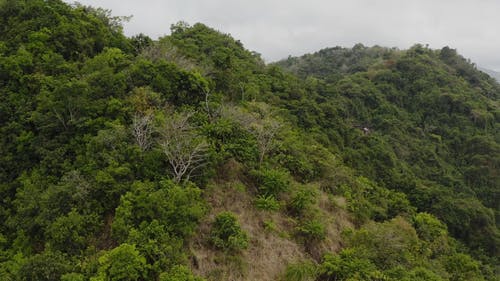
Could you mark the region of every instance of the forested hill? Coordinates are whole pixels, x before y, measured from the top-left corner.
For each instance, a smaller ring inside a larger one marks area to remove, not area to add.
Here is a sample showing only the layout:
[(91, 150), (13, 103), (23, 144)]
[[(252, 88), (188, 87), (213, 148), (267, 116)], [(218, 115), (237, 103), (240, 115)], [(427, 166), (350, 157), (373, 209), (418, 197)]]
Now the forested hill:
[(483, 72), (488, 74), (489, 75), (493, 78), (497, 80), (497, 82), (500, 82), (500, 73), (496, 71), (490, 69), (480, 68), (478, 69), (482, 71), (483, 71)]
[(240, 41), (199, 23), (191, 25), (181, 22), (171, 26), (171, 34), (155, 40), (141, 34), (130, 38), (123, 36), (120, 17), (111, 17), (109, 11), (55, 0), (0, 0), (0, 280), (61, 280), (65, 281), (136, 280), (186, 281), (217, 280), (436, 280), (498, 280), (500, 236), (500, 85), (450, 48), (434, 50), (419, 45), (403, 50), (357, 45), (352, 48), (337, 47), (267, 65), (257, 53), (245, 49)]
[[(329, 141), (342, 150), (346, 162), (357, 170), (384, 185), (401, 190), (407, 189), (408, 197), (418, 196), (419, 183), (427, 185), (434, 181), (442, 192), (462, 193), (477, 198), (486, 206), (497, 212), (498, 221), (499, 178), (498, 169), (500, 132), (498, 127), (500, 86), (494, 79), (479, 71), (472, 64), (448, 47), (438, 50), (431, 50), (417, 45), (405, 51), (376, 47), (368, 48), (359, 44), (350, 49), (338, 47), (322, 50), (314, 54), (285, 60), (276, 63), (316, 85), (316, 89), (311, 92), (318, 107), (324, 115), (335, 113), (334, 122), (328, 122), (322, 118), (315, 119), (315, 124), (310, 124), (330, 136)], [(364, 138), (363, 143), (346, 143), (346, 137), (338, 135), (338, 128), (331, 130), (331, 126), (345, 129), (360, 127), (368, 129), (369, 138)], [(399, 178), (413, 178), (410, 182), (391, 182), (399, 177), (394, 174), (388, 174), (388, 170), (400, 174)], [(376, 162), (383, 158), (376, 155), (381, 152), (388, 161), (377, 166)], [(419, 182), (418, 178), (428, 183)]]

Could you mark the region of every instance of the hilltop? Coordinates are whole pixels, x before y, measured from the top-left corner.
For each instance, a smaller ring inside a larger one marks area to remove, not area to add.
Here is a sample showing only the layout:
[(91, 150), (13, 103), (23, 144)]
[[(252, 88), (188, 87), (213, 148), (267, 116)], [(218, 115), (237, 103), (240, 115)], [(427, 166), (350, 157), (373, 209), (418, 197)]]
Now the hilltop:
[(352, 48), (336, 47), (266, 65), (258, 53), (246, 49), (240, 41), (200, 23), (192, 25), (182, 22), (172, 25), (170, 35), (154, 40), (142, 34), (129, 38), (123, 35), (120, 17), (111, 17), (109, 11), (55, 0), (0, 1), (0, 197), (0, 280), (11, 280), (351, 280), (498, 280), (500, 200), (500, 85), (449, 46), (436, 51), (418, 44), (407, 50), (356, 45)]

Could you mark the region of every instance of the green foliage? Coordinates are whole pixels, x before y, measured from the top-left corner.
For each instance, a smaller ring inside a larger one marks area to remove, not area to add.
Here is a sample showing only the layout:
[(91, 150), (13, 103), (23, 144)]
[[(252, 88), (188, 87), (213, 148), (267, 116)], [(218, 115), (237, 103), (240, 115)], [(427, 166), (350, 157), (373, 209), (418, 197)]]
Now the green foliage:
[[(21, 279), (19, 278), (18, 278), (21, 272), (20, 271), (22, 268), (25, 262), (25, 258), (22, 253), (18, 253), (10, 257), (10, 259), (0, 262), (0, 278), (3, 280), (12, 280)], [(6, 259), (7, 257), (8, 256), (2, 255), (2, 259)]]
[(403, 267), (397, 267), (390, 270), (386, 273), (392, 280), (419, 281), (431, 280), (432, 281), (438, 281), (447, 280), (438, 274), (426, 268), (422, 267), (417, 267), (409, 271)]
[(157, 220), (154, 220), (150, 223), (145, 221), (141, 223), (138, 229), (132, 228), (127, 239), (126, 238), (127, 243), (135, 245), (140, 254), (145, 257), (147, 262), (150, 267), (150, 276), (155, 276), (159, 273), (170, 268), (175, 265), (182, 263), (185, 259), (183, 252), (183, 240), (168, 233), (165, 226), (160, 224)]
[(439, 237), (447, 235), (447, 230), (445, 225), (440, 221), (432, 215), (427, 213), (418, 213), (414, 218), (414, 226), (420, 239), (427, 241), (433, 241)]
[(418, 213), (413, 220), (413, 225), (420, 239), (425, 243), (425, 247), (429, 250), (431, 255), (435, 257), (435, 256), (440, 255), (449, 254), (451, 250), (451, 243), (446, 226), (440, 221), (432, 215), (427, 213)]
[(442, 277), (435, 273), (427, 269), (419, 267), (415, 268), (417, 269), (414, 269), (408, 274), (409, 276), (402, 280), (426, 281), (424, 280), (435, 281), (439, 281), (444, 280)]
[(258, 147), (255, 139), (252, 135), (233, 120), (221, 118), (207, 124), (203, 127), (205, 135), (207, 135), (212, 142), (218, 157), (222, 158), (221, 161), (226, 159), (232, 157), (241, 162), (250, 165), (253, 163), (257, 162), (258, 152)]
[(377, 46), (370, 48), (357, 43), (353, 48), (348, 48), (336, 47), (323, 49), (313, 54), (309, 54), (299, 57), (289, 57), (288, 59), (278, 62), (277, 64), (289, 69), (298, 75), (304, 78), (310, 75), (324, 79), (328, 81), (334, 81), (347, 74), (368, 70), (370, 66), (384, 59), (388, 59), (397, 55), (397, 53), (390, 49)]
[(356, 249), (344, 249), (337, 255), (333, 255), (327, 254), (319, 267), (320, 280), (374, 280), (382, 280), (386, 279), (384, 276), (370, 260), (365, 257), (365, 253)]
[[(498, 104), (500, 85), (448, 46), (436, 51), (418, 44), (405, 51), (377, 47), (331, 48), (266, 66), (257, 53), (246, 50), (238, 40), (199, 23), (192, 25), (181, 23), (171, 26), (171, 34), (155, 41), (142, 34), (128, 39), (122, 34), (121, 17), (112, 17), (110, 11), (56, 0), (2, 0), (0, 4), (0, 191), (0, 280), (133, 280), (200, 280), (187, 270), (185, 248), (206, 211), (202, 193), (206, 184), (226, 179), (223, 163), (238, 162), (237, 180), (257, 190), (255, 203), (258, 209), (279, 211), (282, 199), (288, 211), (271, 215), (293, 216), (297, 221), (297, 235), (304, 244), (328, 240), (324, 218), (329, 216), (330, 209), (315, 210), (316, 192), (345, 197), (356, 228), (343, 240), (344, 250), (337, 255), (327, 255), (320, 264), (321, 280), (494, 280), (500, 246), (499, 218), (500, 112)], [(169, 136), (159, 129), (174, 113), (190, 115), (187, 135), (196, 135), (206, 147), (202, 177), (196, 178), (199, 188), (190, 183), (175, 185), (168, 171), (171, 164), (158, 143)], [(237, 252), (248, 246), (248, 239), (233, 214), (222, 213), (213, 224), (212, 243), (225, 251)], [(146, 115), (148, 146), (138, 147), (134, 121)], [(311, 279), (309, 263), (289, 266), (291, 280)], [(278, 231), (267, 219), (264, 227)], [(244, 261), (232, 255), (240, 266)]]
[(61, 276), (61, 281), (84, 281), (85, 279), (84, 275), (79, 273), (68, 273)]
[(66, 59), (81, 59), (92, 56), (101, 51), (106, 46), (114, 46), (128, 49), (128, 42), (122, 33), (114, 28), (118, 27), (109, 20), (109, 15), (104, 10), (81, 6), (73, 8), (61, 1), (46, 2), (42, 1), (8, 1), (4, 2), (0, 10), (1, 19), (0, 40), (9, 42), (10, 48), (23, 44), (27, 44), (29, 49), (35, 53), (52, 52), (60, 54)]
[(455, 254), (445, 258), (445, 266), (446, 270), (450, 273), (450, 280), (453, 281), (478, 280), (485, 280), (481, 276), (480, 268), (480, 264), (476, 261), (472, 259), (469, 255), (463, 254)]
[(242, 250), (248, 248), (248, 236), (241, 228), (238, 222), (236, 217), (233, 213), (229, 212), (222, 212), (216, 216), (210, 235), (210, 239), (214, 246), (225, 251), (233, 252)]
[(403, 193), (398, 192), (381, 187), (372, 181), (364, 177), (361, 177), (356, 179), (352, 187), (343, 184), (339, 190), (348, 199), (348, 209), (353, 212), (359, 222), (364, 222), (369, 219), (380, 221), (392, 218), (398, 215), (412, 214), (414, 212), (414, 208)]
[(289, 177), (287, 173), (281, 170), (274, 169), (270, 169), (260, 168), (262, 169), (252, 171), (251, 175), (254, 177), (255, 181), (258, 186), (259, 193), (266, 196), (273, 196), (277, 199), (281, 193), (289, 189)]
[(461, 239), (478, 250), (481, 249), (490, 253), (495, 253), (499, 250), (498, 246), (500, 242), (500, 234), (495, 224), (494, 214), (492, 210), (485, 207), (476, 199), (453, 198), (453, 196), (447, 195), (439, 198), (439, 200), (431, 209), (439, 219), (446, 223), (451, 234), (453, 234), (456, 238)]
[(91, 216), (83, 216), (77, 213), (76, 210), (72, 210), (68, 215), (59, 217), (48, 227), (47, 234), (47, 239), (50, 246), (58, 251), (76, 254), (85, 248), (88, 243), (88, 239), (96, 232), (98, 224), (98, 218)]
[(129, 234), (132, 228), (138, 229), (143, 222), (149, 222), (156, 220), (162, 225), (169, 234), (183, 238), (192, 234), (197, 226), (197, 222), (205, 212), (204, 206), (201, 200), (201, 191), (197, 188), (191, 185), (184, 187), (176, 185), (169, 181), (164, 181), (159, 183), (145, 182), (135, 182), (132, 187), (132, 191), (129, 192), (122, 197), (120, 205), (116, 210), (115, 219), (112, 227), (114, 236), (120, 241), (125, 241)]
[(136, 249), (134, 245), (126, 244), (121, 244), (121, 245), (107, 252), (99, 258), (98, 276), (91, 278), (92, 281), (102, 281), (106, 280), (115, 281), (128, 281), (143, 280), (146, 276), (147, 269), (146, 260)]
[[(325, 278), (334, 278), (334, 280), (351, 280), (348, 278), (357, 278), (363, 280), (449, 280), (484, 280), (483, 274), (480, 270), (480, 263), (464, 253), (451, 253), (457, 250), (453, 245), (447, 245), (448, 251), (435, 251), (431, 253), (427, 252), (428, 249), (433, 250), (437, 249), (428, 241), (419, 239), (418, 235), (433, 233), (437, 235), (432, 243), (436, 243), (447, 234), (444, 226), (437, 219), (426, 213), (419, 213), (414, 220), (419, 221), (419, 230), (415, 230), (407, 221), (400, 217), (381, 223), (370, 223), (360, 229), (344, 233), (349, 246), (336, 255), (326, 254), (320, 266), (321, 275)], [(432, 231), (422, 233), (423, 229), (428, 230), (432, 226)], [(430, 239), (427, 235), (420, 239)]]
[(302, 188), (295, 192), (295, 193), (289, 201), (287, 207), (289, 211), (290, 212), (295, 215), (300, 215), (304, 213), (310, 206), (316, 202), (316, 197), (317, 195), (314, 189), (311, 188), (307, 189), (306, 187), (302, 187)]
[(278, 200), (276, 200), (274, 196), (270, 195), (267, 196), (263, 195), (258, 195), (256, 199), (255, 200), (255, 204), (258, 209), (262, 210), (271, 211), (275, 211), (279, 210), (281, 206)]
[(311, 139), (306, 139), (306, 136), (302, 135), (288, 127), (284, 127), (280, 132), (279, 139), (279, 145), (277, 145), (273, 158), (284, 167), (289, 170), (292, 176), (302, 182), (307, 182), (319, 178), (324, 175), (328, 161), (325, 161), (330, 152), (319, 145), (315, 144), (315, 140)]
[(318, 219), (308, 219), (305, 221), (301, 222), (301, 224), (297, 227), (298, 235), (299, 235), (303, 238), (306, 243), (313, 243), (325, 239), (326, 235), (326, 228), (323, 222), (322, 222)]
[(263, 227), (266, 231), (271, 232), (278, 232), (277, 226), (276, 225), (274, 221), (270, 220), (267, 220), (263, 221)]
[(364, 247), (372, 256), (372, 260), (379, 268), (388, 269), (398, 265), (412, 266), (417, 260), (420, 247), (420, 243), (415, 230), (407, 221), (400, 217), (379, 224), (373, 223), (368, 224), (360, 230), (353, 233), (348, 237), (349, 245), (356, 247)]
[(19, 280), (34, 281), (44, 281), (59, 280), (63, 274), (67, 273), (71, 268), (69, 263), (65, 256), (60, 253), (56, 252), (48, 251), (43, 252), (32, 256), (25, 260), (22, 266), (19, 270), (18, 275)]
[[(332, 48), (298, 58), (290, 58), (279, 63), (302, 77), (313, 76), (308, 81), (307, 103), (303, 101), (293, 103), (287, 99), (287, 107), (298, 119), (307, 116), (307, 121), (297, 123), (311, 133), (319, 132), (329, 139), (348, 165), (381, 187), (406, 193), (411, 205), (436, 216), (446, 223), (451, 234), (475, 249), (480, 248), (494, 255), (498, 248), (498, 228), (481, 205), (494, 209), (498, 219), (498, 205), (492, 204), (491, 199), (495, 197), (498, 182), (497, 175), (491, 171), (498, 156), (497, 146), (490, 137), (498, 138), (498, 130), (490, 130), (498, 127), (491, 123), (498, 108), (497, 104), (499, 85), (475, 69), (474, 65), (448, 47), (436, 52), (418, 44), (406, 52), (377, 47), (369, 48), (358, 45), (350, 49)], [(358, 197), (351, 202), (351, 208), (362, 223), (368, 219), (384, 220), (395, 216), (401, 211), (412, 214), (407, 205), (397, 193), (388, 193), (398, 197), (403, 210), (395, 210), (388, 214), (384, 200), (380, 207), (369, 203), (357, 194), (351, 192), (348, 197)], [(464, 205), (475, 205), (477, 212), (453, 202), (465, 200), (469, 201)], [(487, 223), (480, 226), (474, 222), (480, 217)], [(458, 223), (459, 218), (468, 218), (465, 223)], [(473, 229), (474, 234), (469, 237), (469, 229)]]
[(161, 281), (203, 281), (204, 279), (193, 275), (190, 270), (186, 266), (178, 265), (172, 268), (169, 272), (160, 274), (159, 279)]
[(306, 261), (298, 263), (292, 264), (287, 265), (283, 279), (285, 281), (311, 281), (316, 280), (317, 274), (317, 266), (310, 261)]
[[(231, 99), (245, 99), (245, 93), (255, 84), (250, 80), (255, 76), (251, 74), (258, 71), (262, 62), (259, 56), (244, 49), (240, 41), (236, 41), (228, 35), (216, 31), (199, 22), (190, 27), (184, 22), (180, 22), (171, 26), (171, 35), (159, 40), (163, 42), (172, 44), (184, 56), (195, 61), (207, 71), (212, 72), (217, 91), (228, 93)], [(239, 93), (237, 97), (235, 93)]]

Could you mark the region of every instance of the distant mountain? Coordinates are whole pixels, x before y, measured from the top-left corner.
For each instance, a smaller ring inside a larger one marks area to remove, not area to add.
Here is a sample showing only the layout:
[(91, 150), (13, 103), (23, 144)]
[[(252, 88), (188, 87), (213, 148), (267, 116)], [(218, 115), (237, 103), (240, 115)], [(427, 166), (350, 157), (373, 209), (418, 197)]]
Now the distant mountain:
[(487, 74), (498, 81), (499, 83), (500, 81), (500, 72), (499, 72), (489, 69), (478, 67), (479, 70)]

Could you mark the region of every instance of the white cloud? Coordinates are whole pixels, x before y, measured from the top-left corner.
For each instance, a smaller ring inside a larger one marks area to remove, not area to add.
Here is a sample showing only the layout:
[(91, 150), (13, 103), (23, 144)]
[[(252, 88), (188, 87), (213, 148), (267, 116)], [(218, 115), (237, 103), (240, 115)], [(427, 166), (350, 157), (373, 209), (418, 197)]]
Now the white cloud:
[(127, 36), (142, 32), (154, 38), (169, 33), (170, 25), (180, 20), (190, 23), (201, 22), (241, 40), (247, 48), (261, 53), (268, 62), (292, 55), (300, 55), (307, 52), (313, 52), (325, 47), (342, 46), (351, 46), (357, 43), (405, 48), (417, 43), (429, 44), (433, 48), (440, 48), (447, 45), (458, 50), (462, 54), (483, 67), (500, 70), (500, 33), (497, 28), (500, 24), (500, 0), (442, 0), (438, 1), (424, 0), (346, 0), (342, 1), (312, 0), (305, 1), (293, 0), (255, 0), (251, 1), (235, 0), (95, 0), (79, 0), (84, 4), (111, 9), (114, 15), (134, 15), (133, 19), (124, 26)]

